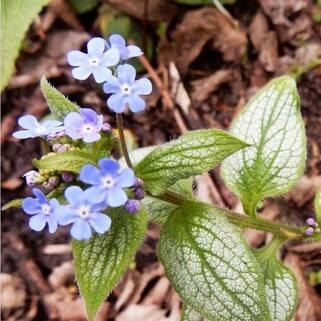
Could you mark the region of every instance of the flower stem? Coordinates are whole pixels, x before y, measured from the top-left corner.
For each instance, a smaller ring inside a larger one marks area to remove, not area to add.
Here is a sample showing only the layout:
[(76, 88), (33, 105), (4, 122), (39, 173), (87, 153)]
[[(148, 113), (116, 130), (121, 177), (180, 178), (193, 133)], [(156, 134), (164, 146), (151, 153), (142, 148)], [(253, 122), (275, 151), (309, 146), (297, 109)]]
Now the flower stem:
[[(305, 234), (300, 228), (292, 226), (286, 224), (282, 224), (270, 221), (259, 217), (255, 217), (226, 210), (213, 206), (214, 208), (222, 211), (226, 215), (230, 222), (242, 228), (250, 228), (263, 231), (270, 232), (282, 239), (301, 239), (305, 238)], [(160, 195), (154, 196), (147, 192), (148, 195), (179, 206), (183, 203), (191, 201), (176, 193), (169, 191), (165, 193)]]
[(40, 140), (43, 150), (44, 154), (48, 154), (50, 151), (49, 145), (47, 141), (43, 138), (40, 138)]
[(116, 113), (117, 126), (118, 126), (120, 140), (121, 146), (122, 151), (126, 161), (127, 165), (129, 168), (133, 168), (132, 162), (131, 162), (128, 151), (125, 138), (124, 131), (123, 121), (122, 114), (120, 113)]

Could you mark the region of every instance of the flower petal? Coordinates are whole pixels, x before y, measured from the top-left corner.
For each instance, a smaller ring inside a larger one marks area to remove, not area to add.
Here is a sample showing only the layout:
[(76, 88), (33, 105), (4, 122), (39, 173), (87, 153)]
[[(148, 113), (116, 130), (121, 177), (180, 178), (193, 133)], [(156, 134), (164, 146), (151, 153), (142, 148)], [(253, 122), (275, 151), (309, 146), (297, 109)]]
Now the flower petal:
[(67, 59), (68, 63), (72, 66), (84, 66), (88, 65), (89, 58), (88, 55), (80, 51), (74, 50), (75, 51), (70, 51), (67, 55)]
[(100, 185), (102, 176), (98, 168), (90, 164), (87, 164), (83, 166), (80, 171), (80, 177), (79, 177), (82, 182), (93, 185)]
[(114, 187), (115, 188), (111, 188), (108, 192), (107, 201), (109, 206), (114, 207), (118, 207), (125, 204), (128, 198), (126, 193), (120, 188)]
[(87, 45), (87, 49), (90, 56), (93, 57), (99, 58), (103, 53), (106, 47), (106, 42), (103, 38), (97, 37), (95, 37), (88, 41)]
[(48, 216), (47, 215), (46, 219), (48, 226), (49, 233), (53, 233), (57, 230), (58, 224), (56, 218), (52, 215)]
[(120, 113), (124, 111), (126, 106), (126, 102), (127, 100), (122, 93), (117, 93), (113, 94), (108, 98), (107, 103), (108, 107), (117, 113)]
[(126, 44), (125, 39), (120, 35), (118, 34), (114, 34), (110, 36), (109, 39), (110, 44), (114, 45), (115, 43), (115, 45), (126, 46)]
[(79, 66), (81, 67), (77, 67), (72, 70), (72, 74), (74, 78), (79, 80), (83, 80), (87, 79), (90, 75), (92, 71), (92, 68), (89, 66)]
[(142, 78), (138, 80), (137, 80), (133, 83), (131, 89), (136, 93), (134, 94), (143, 95), (149, 95), (152, 91), (152, 84), (150, 80), (146, 78)]
[(33, 193), (38, 199), (41, 205), (42, 204), (48, 203), (48, 199), (47, 201), (45, 194), (39, 189), (35, 188), (34, 187), (32, 191)]
[(41, 212), (41, 206), (38, 199), (33, 198), (29, 197), (27, 197), (27, 198), (23, 200), (22, 205), (22, 209), (28, 214), (36, 214)]
[(120, 167), (119, 163), (116, 161), (110, 158), (104, 158), (106, 159), (102, 159), (98, 162), (99, 166), (100, 167), (103, 174), (104, 175), (109, 174), (114, 175), (119, 171)]
[(86, 143), (90, 143), (95, 142), (99, 140), (100, 140), (101, 136), (99, 133), (88, 133), (90, 134), (87, 134), (83, 137), (83, 141)]
[(133, 45), (129, 45), (128, 47), (127, 45), (127, 48), (129, 52), (127, 58), (128, 59), (133, 57), (137, 57), (142, 55), (143, 53), (143, 51), (138, 47)]
[(106, 191), (102, 188), (97, 186), (93, 186), (85, 190), (86, 199), (91, 203), (101, 203), (105, 201), (106, 197)]
[(135, 182), (135, 176), (133, 170), (129, 168), (126, 168), (121, 172), (117, 178), (117, 182), (119, 186), (123, 188), (132, 186)]
[(79, 113), (84, 122), (88, 122), (94, 124), (96, 124), (98, 116), (96, 112), (93, 109), (89, 108), (81, 108)]
[(101, 83), (105, 81), (110, 77), (111, 73), (111, 72), (107, 67), (99, 66), (97, 66), (92, 69), (93, 74), (94, 78), (97, 83)]
[(128, 105), (129, 109), (133, 112), (139, 112), (143, 110), (144, 110), (145, 106), (145, 101), (140, 97), (137, 95), (133, 94), (128, 97)]
[(136, 71), (134, 67), (128, 64), (124, 64), (117, 67), (117, 74), (118, 78), (122, 84), (127, 84), (131, 85), (135, 80), (136, 75)]
[(60, 225), (67, 225), (72, 223), (79, 219), (79, 215), (75, 212), (76, 211), (69, 206), (65, 205), (59, 207), (54, 211), (54, 215), (56, 219)]
[(46, 224), (46, 218), (44, 214), (38, 214), (33, 216), (32, 216), (29, 221), (29, 227), (34, 230), (37, 231), (42, 231)]
[(63, 123), (61, 121), (53, 120), (46, 120), (48, 121), (44, 121), (42, 124), (43, 126), (47, 128), (54, 127), (58, 127), (62, 125)]
[(110, 48), (112, 49), (108, 49), (103, 55), (100, 61), (100, 64), (103, 66), (108, 67), (117, 65), (119, 61), (120, 57), (119, 51), (115, 48)]
[(100, 213), (94, 213), (90, 215), (89, 221), (94, 230), (98, 233), (102, 234), (106, 232), (110, 228), (111, 224), (111, 218), (107, 215)]
[(73, 225), (71, 229), (71, 234), (74, 239), (79, 240), (87, 240), (91, 238), (92, 232), (91, 228), (88, 222), (85, 221), (81, 219), (78, 219)]
[(84, 201), (84, 193), (82, 189), (78, 186), (70, 186), (65, 190), (64, 195), (67, 200), (72, 206), (76, 206)]
[(17, 131), (12, 134), (12, 136), (18, 139), (22, 139), (31, 138), (33, 135), (34, 134), (33, 131), (27, 130), (19, 130), (21, 131)]
[(121, 85), (119, 81), (116, 77), (112, 76), (108, 78), (106, 83), (104, 84), (103, 89), (105, 93), (115, 93), (120, 92), (120, 89)]
[(35, 117), (31, 115), (26, 115), (24, 116), (23, 116), (18, 119), (18, 123), (22, 128), (27, 129), (32, 129), (37, 127), (38, 125), (39, 127), (39, 123), (36, 118), (37, 117)]
[(54, 198), (52, 199), (50, 199), (49, 202), (50, 205), (53, 210), (54, 210), (60, 206), (60, 204), (58, 200)]

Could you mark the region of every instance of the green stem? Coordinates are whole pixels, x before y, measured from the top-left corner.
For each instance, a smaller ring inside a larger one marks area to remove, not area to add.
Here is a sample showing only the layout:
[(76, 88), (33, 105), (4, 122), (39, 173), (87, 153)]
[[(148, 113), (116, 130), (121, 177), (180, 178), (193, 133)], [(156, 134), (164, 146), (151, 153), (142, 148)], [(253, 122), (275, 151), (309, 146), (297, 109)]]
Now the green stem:
[[(230, 221), (230, 222), (242, 228), (250, 228), (264, 231), (273, 233), (275, 237), (276, 236), (282, 239), (301, 239), (305, 237), (303, 231), (299, 228), (287, 225), (274, 222), (258, 217), (254, 217), (247, 215), (237, 213), (230, 211), (224, 210), (223, 211)], [(168, 191), (161, 195), (155, 196), (147, 192), (148, 195), (176, 205), (180, 205), (189, 200), (176, 193)], [(213, 206), (216, 209), (222, 210), (223, 209)]]
[(41, 144), (43, 148), (44, 154), (48, 154), (50, 151), (49, 145), (47, 141), (43, 138), (40, 138)]
[(125, 138), (124, 131), (123, 121), (122, 114), (120, 113), (116, 113), (116, 117), (119, 133), (120, 140), (122, 151), (126, 161), (127, 165), (129, 168), (133, 168), (132, 162), (131, 162), (128, 151)]

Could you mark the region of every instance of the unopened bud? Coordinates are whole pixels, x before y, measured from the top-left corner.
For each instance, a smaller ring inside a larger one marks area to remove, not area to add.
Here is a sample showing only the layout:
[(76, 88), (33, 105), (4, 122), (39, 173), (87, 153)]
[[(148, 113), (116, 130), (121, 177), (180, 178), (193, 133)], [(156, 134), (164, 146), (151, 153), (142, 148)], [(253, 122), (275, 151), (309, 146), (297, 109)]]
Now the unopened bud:
[(109, 123), (105, 122), (104, 121), (102, 128), (103, 131), (106, 132), (110, 132), (111, 131), (111, 127)]
[(44, 177), (40, 175), (41, 174), (34, 170), (32, 170), (27, 172), (22, 176), (25, 178), (27, 186), (33, 186), (40, 183), (44, 180)]
[(124, 206), (127, 212), (131, 214), (133, 214), (137, 213), (140, 209), (141, 206), (139, 201), (137, 200), (128, 200), (125, 204)]
[(66, 135), (65, 131), (61, 131), (57, 133), (56, 136), (57, 138), (61, 138), (65, 136)]
[(135, 199), (140, 200), (144, 198), (145, 196), (146, 195), (144, 190), (139, 188), (137, 189), (136, 189), (134, 193)]
[(314, 233), (314, 229), (312, 227), (308, 227), (305, 232), (306, 235), (309, 236), (310, 236)]
[(54, 186), (52, 187), (57, 187), (59, 184), (59, 178), (57, 176), (53, 176), (49, 178), (48, 181), (49, 185)]
[(144, 185), (144, 181), (142, 179), (138, 178), (136, 178), (133, 186), (136, 188), (142, 187)]
[(70, 172), (63, 172), (61, 176), (63, 180), (63, 181), (68, 183), (73, 181), (74, 177), (72, 173)]
[(312, 226), (316, 226), (317, 225), (314, 219), (312, 218), (308, 218), (306, 221), (307, 225)]

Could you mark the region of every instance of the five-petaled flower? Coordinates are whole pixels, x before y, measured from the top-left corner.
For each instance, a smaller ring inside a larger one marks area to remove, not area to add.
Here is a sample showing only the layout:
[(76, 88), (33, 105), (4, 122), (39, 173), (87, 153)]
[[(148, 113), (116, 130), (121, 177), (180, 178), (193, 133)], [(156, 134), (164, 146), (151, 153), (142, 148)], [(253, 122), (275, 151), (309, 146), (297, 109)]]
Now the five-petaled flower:
[(136, 76), (136, 72), (135, 68), (127, 64), (117, 66), (117, 78), (111, 75), (106, 82), (103, 87), (105, 93), (111, 93), (112, 95), (107, 99), (107, 104), (114, 112), (119, 113), (123, 112), (127, 105), (132, 112), (137, 112), (142, 111), (145, 107), (145, 101), (139, 95), (149, 95), (152, 91), (152, 85), (149, 79), (145, 78), (142, 78), (138, 80), (135, 80)]
[(86, 54), (80, 51), (76, 50), (69, 52), (67, 56), (68, 63), (72, 66), (77, 67), (72, 70), (73, 77), (80, 80), (84, 80), (88, 78), (93, 73), (94, 78), (97, 83), (101, 83), (107, 80), (107, 79), (111, 74), (111, 70), (107, 67), (115, 66), (119, 61), (119, 53), (117, 49), (113, 48), (106, 50), (106, 42), (103, 38), (95, 37), (90, 40), (87, 44), (87, 49), (88, 53)]
[(79, 113), (75, 112), (70, 112), (65, 118), (64, 122), (66, 134), (73, 139), (83, 139), (84, 142), (89, 143), (93, 142), (98, 141), (101, 137), (99, 133), (102, 129), (103, 125), (103, 116), (97, 114), (94, 110), (87, 108), (81, 108)]
[(60, 132), (64, 130), (64, 127), (62, 126), (62, 122), (55, 120), (50, 120), (39, 123), (35, 117), (31, 115), (26, 115), (18, 118), (18, 124), (26, 130), (21, 130), (17, 131), (12, 134), (15, 138), (22, 139), (28, 138), (43, 137), (52, 134)]
[(54, 233), (56, 231), (58, 224), (54, 212), (59, 206), (59, 202), (55, 198), (48, 200), (41, 190), (34, 188), (33, 193), (37, 198), (28, 197), (22, 201), (22, 208), (27, 214), (32, 215), (29, 221), (30, 228), (36, 231), (40, 231), (44, 229), (47, 223), (48, 227), (50, 233)]
[(98, 233), (101, 234), (105, 233), (111, 227), (111, 220), (109, 216), (101, 212), (106, 206), (92, 202), (91, 197), (88, 192), (88, 189), (83, 191), (79, 186), (71, 186), (66, 189), (64, 194), (66, 199), (69, 203), (69, 205), (64, 205), (55, 210), (55, 214), (60, 225), (66, 225), (73, 224), (70, 231), (72, 238), (79, 240), (87, 240), (91, 238), (92, 234), (92, 229)]
[(124, 38), (120, 35), (116, 34), (114, 34), (109, 37), (109, 45), (107, 42), (107, 47), (115, 48), (119, 51), (120, 57), (122, 61), (135, 57), (137, 57), (143, 54), (143, 53), (140, 48), (134, 45), (132, 45), (126, 46), (126, 42)]
[(80, 172), (80, 180), (85, 183), (92, 185), (94, 185), (87, 190), (90, 198), (93, 202), (100, 203), (102, 202), (111, 207), (117, 207), (125, 204), (128, 199), (126, 192), (122, 189), (132, 186), (135, 182), (135, 176), (133, 170), (129, 168), (121, 169), (119, 163), (109, 158), (99, 160), (99, 164), (100, 170), (96, 167), (90, 164), (83, 166)]

